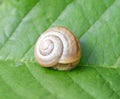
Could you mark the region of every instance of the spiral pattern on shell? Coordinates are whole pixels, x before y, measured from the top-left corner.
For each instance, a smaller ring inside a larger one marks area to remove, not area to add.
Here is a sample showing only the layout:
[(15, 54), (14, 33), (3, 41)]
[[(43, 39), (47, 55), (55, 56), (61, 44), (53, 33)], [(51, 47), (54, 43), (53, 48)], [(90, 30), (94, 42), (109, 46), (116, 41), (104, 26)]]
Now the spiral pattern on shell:
[(42, 34), (37, 41), (37, 43), (36, 43), (34, 52), (36, 60), (43, 66), (46, 67), (51, 67), (56, 68), (60, 70), (68, 70), (74, 68), (77, 63), (78, 63), (81, 56), (80, 42), (79, 44), (79, 42), (73, 33), (67, 29), (63, 27), (56, 27), (49, 29)]

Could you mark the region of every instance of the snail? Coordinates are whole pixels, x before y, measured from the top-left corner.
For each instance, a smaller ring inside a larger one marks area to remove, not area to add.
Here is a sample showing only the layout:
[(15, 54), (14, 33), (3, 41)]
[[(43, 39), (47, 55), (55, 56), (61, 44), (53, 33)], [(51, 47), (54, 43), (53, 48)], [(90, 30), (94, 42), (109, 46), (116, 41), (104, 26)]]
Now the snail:
[(52, 28), (51, 28), (47, 30), (42, 34), (41, 35), (38, 39), (36, 43), (34, 51), (34, 55), (36, 60), (41, 66), (46, 67), (51, 67), (55, 69), (62, 70), (70, 70), (74, 68), (79, 62), (81, 55), (81, 50), (79, 41), (71, 31), (64, 27), (54, 27)]

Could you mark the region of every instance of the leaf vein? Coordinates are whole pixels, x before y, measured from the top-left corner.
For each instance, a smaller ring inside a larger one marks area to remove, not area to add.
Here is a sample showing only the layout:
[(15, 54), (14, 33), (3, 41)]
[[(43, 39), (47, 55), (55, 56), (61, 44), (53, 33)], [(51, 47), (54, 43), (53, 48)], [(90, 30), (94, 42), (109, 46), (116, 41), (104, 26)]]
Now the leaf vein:
[(47, 87), (43, 86), (43, 84), (40, 84), (42, 83), (38, 80), (37, 79), (33, 74), (29, 68), (28, 64), (26, 62), (25, 65), (30, 73), (31, 73), (32, 77), (38, 82), (39, 82), (40, 85), (46, 90), (48, 91), (46, 92), (50, 92), (49, 93), (54, 95), (56, 98), (57, 99), (61, 99), (57, 97), (59, 96), (55, 94), (50, 91)]
[(74, 83), (75, 84), (85, 92), (94, 99), (96, 98), (94, 97), (88, 92), (83, 88), (82, 88), (80, 84), (75, 81), (69, 74), (67, 74), (68, 76)]
[(30, 9), (29, 10), (20, 20), (17, 24), (16, 26), (10, 34), (9, 36), (4, 42), (0, 48), (0, 50), (6, 45), (9, 40), (13, 35), (18, 28), (21, 24), (24, 18), (30, 13), (33, 8), (34, 10), (34, 8), (39, 2), (40, 1), (36, 2), (34, 6)]
[[(96, 68), (95, 70), (97, 71), (101, 78), (105, 81), (107, 85), (111, 90), (112, 91), (118, 96), (120, 97), (120, 96), (111, 86), (110, 82), (106, 79), (105, 79), (101, 73), (102, 72), (98, 72), (100, 71)], [(113, 94), (114, 93), (110, 94), (113, 95)]]
[(2, 76), (0, 73), (0, 75), (2, 77), (0, 77), (4, 83), (5, 84), (10, 88), (12, 92), (16, 94), (17, 96), (22, 97), (21, 94), (20, 96), (18, 92), (17, 92), (7, 83), (6, 82)]
[(94, 23), (83, 33), (80, 35), (79, 39), (83, 37), (84, 35), (85, 34), (97, 23), (100, 19), (109, 9), (109, 8), (113, 6), (116, 0), (114, 0), (114, 2), (105, 10), (104, 11)]

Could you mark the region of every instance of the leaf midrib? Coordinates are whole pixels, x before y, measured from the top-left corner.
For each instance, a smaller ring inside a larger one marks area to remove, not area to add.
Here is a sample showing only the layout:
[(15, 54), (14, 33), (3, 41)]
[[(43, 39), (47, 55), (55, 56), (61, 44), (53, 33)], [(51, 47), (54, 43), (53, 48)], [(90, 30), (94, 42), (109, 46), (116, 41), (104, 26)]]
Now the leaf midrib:
[[(120, 69), (119, 67), (112, 65), (111, 67), (110, 65), (108, 66), (104, 65), (94, 64), (95, 65), (94, 67), (92, 63), (91, 65), (89, 64), (86, 65), (82, 64), (78, 64), (79, 67), (84, 67), (97, 68), (102, 68), (115, 69)], [(10, 59), (4, 60), (0, 59), (0, 63), (11, 62), (16, 63), (20, 63), (24, 64), (29, 63), (38, 64), (36, 60), (32, 61), (33, 60), (18, 60)]]

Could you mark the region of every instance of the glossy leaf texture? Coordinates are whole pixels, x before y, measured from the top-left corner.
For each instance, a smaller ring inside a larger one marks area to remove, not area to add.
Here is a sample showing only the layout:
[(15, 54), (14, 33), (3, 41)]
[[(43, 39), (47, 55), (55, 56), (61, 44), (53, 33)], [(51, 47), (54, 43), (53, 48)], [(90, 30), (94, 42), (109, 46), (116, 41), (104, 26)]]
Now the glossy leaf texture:
[[(28, 0), (0, 0), (0, 99), (120, 99), (120, 44), (120, 0)], [(38, 37), (47, 29), (55, 26), (63, 26), (68, 28), (73, 31), (78, 38), (79, 38), (82, 50), (82, 56), (81, 60), (76, 69), (69, 71), (58, 71), (51, 69), (41, 67), (34, 59), (34, 46)]]

